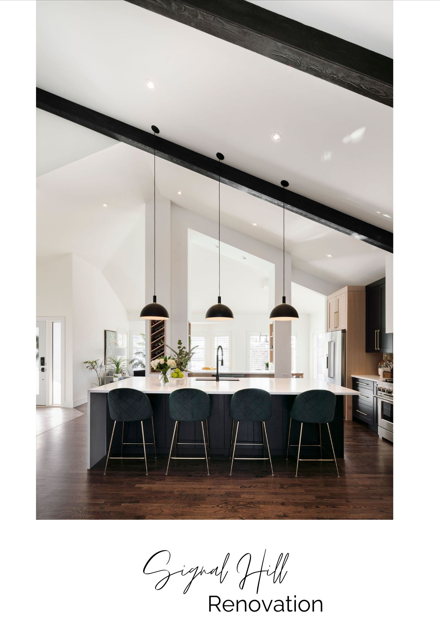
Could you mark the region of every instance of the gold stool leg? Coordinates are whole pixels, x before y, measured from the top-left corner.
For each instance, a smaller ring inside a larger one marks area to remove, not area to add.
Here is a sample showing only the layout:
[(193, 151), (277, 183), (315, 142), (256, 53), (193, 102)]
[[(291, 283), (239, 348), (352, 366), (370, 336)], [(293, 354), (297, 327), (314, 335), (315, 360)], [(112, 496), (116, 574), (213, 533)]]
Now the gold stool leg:
[(124, 435), (124, 431), (125, 423), (123, 420), (122, 425), (122, 430), (121, 447), (121, 459), (123, 455)]
[(263, 422), (261, 422), (261, 429), (262, 437), (262, 441), (263, 459), (265, 456), (265, 440)]
[(265, 422), (263, 422), (263, 428), (266, 439), (267, 448), (268, 452), (271, 470), (272, 476), (274, 476), (273, 467), (271, 457), (270, 449), (269, 444), (266, 427)]
[(236, 448), (237, 439), (239, 426), (239, 421), (237, 421), (236, 426), (235, 433), (235, 437), (232, 455), (231, 465), (230, 472), (230, 476), (232, 476), (232, 472), (235, 454)]
[(289, 425), (287, 443), (287, 448), (286, 457), (286, 461), (288, 461), (289, 452), (290, 444), (291, 430), (292, 420), (289, 416)]
[(319, 423), (319, 434), (320, 452), (320, 457), (322, 460), (322, 436), (321, 423)]
[(330, 430), (329, 423), (327, 423), (328, 431), (331, 443), (332, 450), (336, 468), (338, 478), (339, 476), (340, 478), (337, 461), (334, 449), (332, 438)]
[(178, 443), (179, 429), (179, 425), (180, 425), (179, 421), (176, 421), (176, 435), (175, 440), (174, 455), (177, 456), (178, 452)]
[(167, 466), (166, 473), (166, 477), (168, 474), (168, 473), (171, 457), (174, 445), (174, 440), (176, 432), (176, 428), (177, 428), (178, 423), (176, 420), (175, 426), (173, 432), (172, 440), (171, 442), (170, 449)]
[(203, 437), (204, 448), (205, 452), (205, 456), (207, 468), (207, 475), (210, 476), (209, 467), (208, 456), (207, 452), (207, 448), (205, 436), (203, 421), (201, 421), (201, 425)]
[(205, 420), (206, 426), (206, 431), (208, 450), (208, 456), (210, 459), (210, 444), (209, 427), (209, 423), (208, 419)]
[(236, 421), (232, 420), (231, 434), (230, 445), (230, 451), (229, 456), (230, 458), (232, 457), (232, 453), (234, 434), (235, 422)]
[(300, 432), (299, 442), (298, 449), (297, 461), (296, 468), (296, 472), (295, 477), (299, 476), (298, 475), (298, 471), (300, 456), (301, 441), (302, 437), (303, 427), (303, 423), (301, 423)]
[(157, 459), (157, 455), (156, 440), (155, 436), (154, 419), (152, 415), (151, 419), (152, 429), (153, 440), (155, 455), (155, 459)]
[(105, 467), (104, 472), (104, 477), (106, 474), (106, 472), (109, 458), (112, 444), (114, 434), (116, 425), (116, 421), (114, 421), (114, 423), (112, 431), (110, 443), (107, 455)]
[(147, 457), (146, 452), (145, 439), (144, 432), (143, 421), (140, 422), (141, 426), (142, 436), (143, 444), (144, 456), (146, 472), (146, 475), (148, 475)]

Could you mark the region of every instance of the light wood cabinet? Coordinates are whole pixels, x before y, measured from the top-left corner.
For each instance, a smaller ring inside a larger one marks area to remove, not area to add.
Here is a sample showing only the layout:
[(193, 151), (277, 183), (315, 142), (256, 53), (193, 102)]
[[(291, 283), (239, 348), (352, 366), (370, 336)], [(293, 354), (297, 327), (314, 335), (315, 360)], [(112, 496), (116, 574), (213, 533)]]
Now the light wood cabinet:
[[(328, 296), (327, 307), (327, 332), (342, 330), (346, 332), (345, 347), (345, 379), (342, 385), (352, 387), (352, 381), (351, 376), (355, 374), (377, 374), (377, 367), (382, 355), (377, 353), (367, 353), (365, 349), (365, 333), (366, 329), (365, 314), (365, 286), (348, 286)], [(344, 418), (351, 421), (353, 415), (353, 405), (352, 398), (347, 396), (344, 400)]]
[(328, 297), (327, 314), (327, 331), (346, 330), (347, 328), (347, 288), (344, 288)]

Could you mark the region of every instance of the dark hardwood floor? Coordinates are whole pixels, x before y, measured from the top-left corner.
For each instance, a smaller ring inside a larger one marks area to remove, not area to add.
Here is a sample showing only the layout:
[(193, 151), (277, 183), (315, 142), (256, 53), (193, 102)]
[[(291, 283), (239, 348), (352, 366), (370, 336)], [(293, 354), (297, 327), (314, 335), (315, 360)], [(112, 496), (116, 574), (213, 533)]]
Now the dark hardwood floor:
[[(341, 478), (337, 478), (333, 464), (300, 463), (300, 477), (294, 478), (294, 457), (287, 462), (279, 457), (274, 460), (275, 477), (271, 477), (266, 462), (237, 462), (230, 478), (228, 461), (215, 460), (211, 461), (211, 477), (206, 477), (204, 461), (172, 462), (169, 476), (165, 477), (166, 460), (162, 457), (156, 460), (149, 454), (149, 477), (144, 474), (142, 461), (110, 462), (106, 477), (103, 476), (103, 462), (89, 472), (86, 467), (87, 439), (87, 416), (84, 414), (37, 436), (37, 519), (393, 519), (393, 446), (360, 424), (352, 422), (346, 423), (346, 444), (345, 461), (339, 460)], [(84, 411), (85, 405), (76, 410)]]

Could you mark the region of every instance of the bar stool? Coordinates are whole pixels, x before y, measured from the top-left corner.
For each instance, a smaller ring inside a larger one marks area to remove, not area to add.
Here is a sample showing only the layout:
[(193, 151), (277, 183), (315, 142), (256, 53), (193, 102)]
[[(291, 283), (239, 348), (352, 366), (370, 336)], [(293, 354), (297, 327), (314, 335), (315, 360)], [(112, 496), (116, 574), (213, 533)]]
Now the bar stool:
[[(104, 472), (105, 476), (109, 459), (142, 459), (142, 457), (123, 457), (123, 445), (135, 445), (142, 444), (144, 452), (143, 458), (145, 462), (146, 475), (148, 471), (146, 449), (146, 444), (152, 444), (157, 456), (153, 416), (153, 410), (149, 398), (142, 392), (138, 390), (128, 388), (112, 389), (108, 394), (108, 404), (110, 416), (114, 422)], [(140, 422), (142, 435), (142, 443), (124, 443), (124, 427), (126, 422)], [(111, 457), (110, 454), (117, 421), (122, 423), (121, 452), (121, 457)], [(151, 418), (153, 438), (153, 443), (145, 443), (143, 422)]]
[[(168, 473), (171, 459), (178, 460), (206, 459), (207, 475), (210, 476), (207, 446), (205, 435), (204, 422), (206, 422), (206, 433), (209, 446), (209, 440), (208, 421), (211, 415), (210, 396), (202, 390), (191, 388), (182, 388), (171, 392), (169, 400), (169, 415), (175, 422), (166, 471), (166, 477)], [(203, 439), (203, 443), (178, 442), (179, 422), (200, 422), (202, 431)], [(174, 446), (176, 455), (178, 445), (189, 445), (193, 446), (203, 444), (205, 453), (205, 457), (179, 457), (172, 455)]]
[[(260, 389), (243, 389), (234, 393), (231, 400), (230, 409), (230, 414), (232, 421), (231, 444), (234, 437), (234, 441), (230, 472), (231, 477), (234, 460), (265, 460), (269, 459), (272, 476), (274, 475), (265, 421), (271, 418), (271, 395), (267, 391)], [(237, 441), (239, 425), (241, 421), (248, 422), (261, 422), (262, 432), (262, 443), (241, 443)], [(264, 453), (264, 440), (266, 440), (268, 454), (268, 458), (264, 457), (260, 458), (248, 457), (235, 457), (236, 445), (263, 446), (263, 455)], [(234, 436), (234, 427), (235, 429), (235, 439)]]
[[(288, 460), (289, 448), (298, 446), (295, 478), (298, 476), (299, 461), (304, 461), (335, 462), (336, 469), (338, 478), (340, 476), (332, 439), (329, 423), (333, 421), (335, 413), (336, 397), (334, 393), (326, 390), (309, 390), (298, 395), (293, 404), (290, 412), (289, 429), (288, 435), (286, 461)], [(319, 444), (311, 445), (301, 445), (301, 444), (304, 423), (319, 424)], [(323, 448), (322, 439), (321, 424), (327, 424), (328, 432), (332, 449), (333, 459), (322, 459), (322, 452)], [(321, 459), (300, 459), (300, 454), (301, 446), (306, 447), (320, 447)], [(299, 440), (299, 445), (291, 445), (290, 443), (292, 421), (301, 422)]]

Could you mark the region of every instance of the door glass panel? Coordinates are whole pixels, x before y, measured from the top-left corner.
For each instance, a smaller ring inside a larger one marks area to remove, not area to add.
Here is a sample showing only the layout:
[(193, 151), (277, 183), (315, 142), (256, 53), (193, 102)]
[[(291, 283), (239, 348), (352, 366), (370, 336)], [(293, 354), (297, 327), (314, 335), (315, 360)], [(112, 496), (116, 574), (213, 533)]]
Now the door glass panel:
[(39, 341), (39, 328), (37, 325), (36, 330), (36, 395), (40, 394), (39, 393)]
[(52, 327), (52, 405), (61, 405), (61, 322), (53, 322)]

